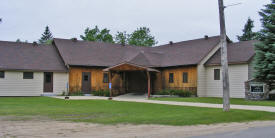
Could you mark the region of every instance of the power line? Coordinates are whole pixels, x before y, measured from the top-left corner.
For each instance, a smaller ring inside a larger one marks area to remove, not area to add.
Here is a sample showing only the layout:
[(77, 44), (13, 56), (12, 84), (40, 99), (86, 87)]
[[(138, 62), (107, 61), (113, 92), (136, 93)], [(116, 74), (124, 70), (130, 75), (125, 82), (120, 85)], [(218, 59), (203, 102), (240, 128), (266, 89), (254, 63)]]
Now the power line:
[(234, 6), (241, 5), (243, 3), (234, 3), (236, 4), (232, 4), (225, 6), (223, 7), (226, 8)]

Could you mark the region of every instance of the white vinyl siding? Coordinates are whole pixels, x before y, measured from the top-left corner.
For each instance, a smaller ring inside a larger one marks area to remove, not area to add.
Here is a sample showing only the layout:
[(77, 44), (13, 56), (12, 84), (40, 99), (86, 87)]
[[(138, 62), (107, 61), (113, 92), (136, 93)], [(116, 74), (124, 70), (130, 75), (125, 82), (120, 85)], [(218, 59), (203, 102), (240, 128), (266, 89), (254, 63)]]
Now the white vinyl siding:
[[(41, 96), (44, 92), (43, 93), (44, 83), (44, 72), (34, 72), (33, 75), (33, 79), (23, 79), (23, 72), (13, 71), (5, 71), (5, 78), (0, 78), (0, 96)], [(61, 94), (62, 92), (67, 90), (68, 77), (68, 73), (53, 73), (53, 94), (56, 95)]]
[(0, 78), (0, 96), (40, 96), (43, 92), (43, 73), (41, 72), (34, 72), (33, 77), (33, 79), (23, 79), (23, 72), (9, 71), (5, 71), (5, 78)]
[(205, 97), (206, 95), (206, 69), (204, 65), (209, 59), (211, 57), (217, 52), (218, 49), (219, 51), (220, 45), (219, 43), (215, 48), (211, 50), (207, 56), (198, 64), (197, 69), (197, 76), (198, 74), (197, 81), (197, 95), (200, 97)]
[(66, 92), (67, 91), (68, 81), (68, 73), (53, 73), (53, 90), (54, 94), (58, 94), (56, 95), (62, 94), (62, 92)]
[[(235, 98), (243, 98), (245, 97), (245, 93), (244, 82), (248, 80), (248, 64), (242, 64), (238, 65), (229, 65), (229, 79), (230, 93), (230, 97)], [(211, 67), (206, 67), (206, 96), (209, 97), (222, 97), (223, 95), (222, 90), (222, 76), (220, 76), (221, 78), (220, 80), (214, 80), (214, 69), (221, 69), (220, 66), (209, 66)]]

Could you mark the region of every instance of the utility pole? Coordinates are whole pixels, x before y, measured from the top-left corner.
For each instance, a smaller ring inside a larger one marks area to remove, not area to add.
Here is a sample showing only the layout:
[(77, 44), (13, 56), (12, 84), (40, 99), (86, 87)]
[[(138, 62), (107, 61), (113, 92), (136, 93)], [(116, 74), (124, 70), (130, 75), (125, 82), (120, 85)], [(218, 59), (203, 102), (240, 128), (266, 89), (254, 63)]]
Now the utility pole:
[(225, 24), (225, 20), (224, 11), (225, 7), (223, 3), (223, 0), (218, 0), (219, 6), (220, 25), (220, 35), (221, 53), (221, 60), (222, 72), (223, 90), (223, 110), (225, 111), (229, 111), (230, 109), (230, 97), (229, 82), (228, 67), (227, 50), (227, 38)]

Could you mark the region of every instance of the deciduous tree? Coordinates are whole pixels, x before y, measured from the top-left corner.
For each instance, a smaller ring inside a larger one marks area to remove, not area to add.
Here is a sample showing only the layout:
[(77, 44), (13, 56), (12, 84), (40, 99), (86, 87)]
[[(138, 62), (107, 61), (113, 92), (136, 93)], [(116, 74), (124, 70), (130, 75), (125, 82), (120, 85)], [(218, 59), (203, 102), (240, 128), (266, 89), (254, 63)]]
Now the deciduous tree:
[(117, 32), (116, 36), (115, 37), (115, 42), (118, 44), (124, 45), (128, 44), (128, 38), (129, 34), (126, 33), (126, 31), (122, 32)]
[(99, 29), (98, 26), (95, 26), (95, 28), (91, 29), (88, 27), (85, 29), (84, 34), (85, 35), (80, 35), (80, 38), (86, 41), (90, 41), (105, 42), (113, 43), (114, 41), (113, 42), (113, 37), (110, 33), (110, 32), (111, 31), (106, 28), (102, 30)]
[(154, 45), (157, 44), (157, 40), (156, 42), (155, 37), (150, 34), (150, 29), (146, 27), (140, 27), (131, 34), (129, 35), (128, 42), (129, 45), (142, 46), (147, 46), (149, 47)]

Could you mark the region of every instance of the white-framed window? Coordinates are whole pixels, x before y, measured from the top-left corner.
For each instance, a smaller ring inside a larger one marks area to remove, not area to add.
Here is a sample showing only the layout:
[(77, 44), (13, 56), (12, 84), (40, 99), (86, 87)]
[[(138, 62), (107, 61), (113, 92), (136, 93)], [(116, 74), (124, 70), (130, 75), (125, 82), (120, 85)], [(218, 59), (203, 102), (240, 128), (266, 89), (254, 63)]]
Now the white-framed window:
[(220, 80), (220, 69), (214, 69), (214, 80)]
[(23, 79), (33, 79), (33, 72), (23, 72)]

